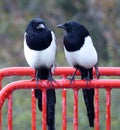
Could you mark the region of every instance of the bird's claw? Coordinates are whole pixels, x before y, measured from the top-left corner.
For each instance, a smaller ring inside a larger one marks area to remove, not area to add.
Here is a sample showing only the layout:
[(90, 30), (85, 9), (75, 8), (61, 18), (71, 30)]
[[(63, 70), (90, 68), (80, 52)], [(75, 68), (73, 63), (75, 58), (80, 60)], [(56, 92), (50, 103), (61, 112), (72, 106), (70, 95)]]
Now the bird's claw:
[(90, 78), (86, 77), (88, 78), (84, 78), (85, 81), (86, 79), (86, 86), (88, 86), (88, 83), (91, 81)]
[(53, 79), (53, 77), (49, 77), (47, 83), (51, 82), (50, 83), (51, 88), (52, 86), (52, 82), (57, 83), (56, 80)]
[(70, 80), (70, 86), (72, 86), (72, 83), (75, 79), (75, 75), (77, 71), (77, 69), (76, 69), (71, 78), (66, 78)]
[(36, 86), (38, 86), (38, 82), (41, 81), (40, 79), (36, 77), (37, 78), (34, 78), (30, 81), (34, 81), (35, 79), (36, 83)]
[(70, 86), (72, 86), (72, 84), (75, 79), (75, 77), (74, 76), (66, 78), (70, 81)]

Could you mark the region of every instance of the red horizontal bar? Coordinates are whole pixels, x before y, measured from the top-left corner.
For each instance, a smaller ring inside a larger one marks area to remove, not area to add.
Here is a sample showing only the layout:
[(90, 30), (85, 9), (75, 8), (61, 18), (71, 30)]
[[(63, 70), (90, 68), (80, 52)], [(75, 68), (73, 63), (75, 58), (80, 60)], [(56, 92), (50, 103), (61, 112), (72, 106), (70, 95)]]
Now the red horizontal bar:
[[(94, 80), (91, 80), (86, 86), (86, 81), (82, 80), (78, 80), (74, 81), (72, 85), (70, 85), (70, 82), (71, 81), (63, 79), (65, 80), (56, 80), (57, 83), (52, 82), (52, 88), (60, 89), (61, 88), (74, 88), (72, 89), (76, 88), (78, 89), (83, 88), (87, 88), (85, 87), (90, 88), (120, 88), (120, 80), (116, 79), (112, 80), (111, 79), (105, 80), (101, 79), (97, 80), (98, 79)], [(49, 82), (45, 80), (44, 80), (38, 83), (38, 86), (36, 86), (36, 82), (34, 81), (24, 80), (20, 80), (22, 81), (16, 81), (9, 84), (0, 91), (0, 110), (1, 108), (3, 103), (6, 97), (15, 90), (18, 89), (33, 89), (31, 88), (35, 89), (38, 88), (42, 89), (45, 88), (49, 88), (47, 89), (51, 88), (51, 85), (47, 83)]]
[(34, 74), (34, 69), (33, 69), (30, 67), (10, 67), (8, 68), (0, 69), (0, 77), (11, 76), (15, 76), (13, 75), (19, 76), (23, 76), (27, 75), (32, 77)]
[[(99, 72), (100, 76), (120, 76), (120, 67), (98, 67)], [(75, 72), (75, 68), (71, 67), (56, 67), (54, 75), (58, 75), (62, 74), (67, 75), (71, 75)], [(76, 75), (80, 75), (80, 73), (81, 72), (77, 71)], [(93, 72), (95, 76), (95, 69), (93, 69)]]
[[(15, 76), (13, 75), (20, 76), (25, 76), (25, 75), (33, 77), (35, 72), (33, 71), (35, 70), (29, 67), (8, 67), (10, 68), (0, 69), (0, 77), (11, 76)], [(120, 67), (99, 67), (99, 70), (100, 76), (120, 76)], [(64, 76), (72, 75), (75, 70), (73, 67), (56, 67), (55, 71), (53, 75), (66, 75)], [(76, 75), (80, 75), (79, 71), (78, 73), (77, 71)], [(95, 70), (93, 70), (93, 71), (95, 75)]]

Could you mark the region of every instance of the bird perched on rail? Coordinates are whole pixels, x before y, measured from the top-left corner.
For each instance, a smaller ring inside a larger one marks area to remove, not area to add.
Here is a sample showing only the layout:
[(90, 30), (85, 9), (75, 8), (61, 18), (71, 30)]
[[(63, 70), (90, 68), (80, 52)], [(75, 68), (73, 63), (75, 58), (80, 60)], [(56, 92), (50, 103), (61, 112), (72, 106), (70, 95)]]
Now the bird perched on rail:
[[(47, 27), (43, 19), (39, 18), (34, 18), (29, 22), (24, 35), (24, 53), (26, 60), (30, 67), (34, 68), (35, 70), (35, 74), (36, 84), (38, 84), (38, 80), (48, 80), (48, 83), (50, 80), (50, 83), (54, 80), (52, 76), (52, 69), (54, 69), (55, 65), (56, 46), (55, 37), (54, 33)], [(48, 130), (55, 130), (55, 107), (56, 99), (55, 90), (51, 88), (47, 90), (47, 120)], [(35, 89), (35, 96), (38, 100), (38, 107), (41, 112), (42, 110), (42, 91), (39, 89)]]
[[(97, 65), (98, 61), (98, 56), (95, 48), (94, 48), (92, 40), (88, 31), (84, 26), (79, 23), (75, 21), (69, 21), (63, 24), (58, 25), (57, 28), (61, 28), (65, 30), (66, 32), (64, 36), (64, 49), (66, 58), (69, 64), (75, 68), (76, 68), (75, 72), (74, 73), (70, 79), (72, 82), (75, 78), (75, 75), (78, 69), (81, 73), (81, 79), (86, 80), (87, 80), (87, 84), (89, 80), (93, 79), (93, 76), (92, 71), (94, 66), (96, 68), (96, 72), (97, 76), (99, 76), (98, 71)], [(83, 94), (86, 106), (88, 118), (89, 119), (89, 123), (90, 127), (94, 127), (94, 93), (94, 89), (86, 88), (84, 89), (83, 90)]]

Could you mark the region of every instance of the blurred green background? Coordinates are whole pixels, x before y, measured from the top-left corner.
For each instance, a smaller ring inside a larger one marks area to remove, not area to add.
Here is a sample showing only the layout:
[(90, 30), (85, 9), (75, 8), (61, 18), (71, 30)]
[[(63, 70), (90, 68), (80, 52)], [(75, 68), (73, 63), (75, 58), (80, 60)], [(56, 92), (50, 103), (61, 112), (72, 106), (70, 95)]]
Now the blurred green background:
[[(120, 59), (119, 61), (120, 53), (120, 1), (118, 0), (106, 0), (102, 1), (94, 0), (48, 0), (50, 1), (44, 0), (5, 0), (0, 2), (0, 44), (1, 48), (0, 53), (0, 68), (19, 66), (28, 66), (25, 60), (23, 52), (23, 36), (27, 25), (30, 20), (35, 17), (40, 17), (44, 19), (49, 27), (55, 32), (56, 36), (57, 52), (56, 61), (58, 66), (68, 66), (64, 55), (63, 48), (62, 44), (63, 32), (55, 28), (57, 24), (63, 23), (69, 20), (76, 20), (85, 26), (86, 26), (90, 33), (99, 56), (99, 66), (120, 66)], [(18, 90), (13, 95), (13, 130), (19, 129), (22, 130), (31, 130), (31, 124), (31, 91), (25, 90)], [(112, 119), (111, 123), (112, 129), (116, 130), (120, 129), (120, 100), (119, 102), (120, 97), (119, 90), (112, 90), (112, 106), (111, 113)], [(86, 115), (86, 111), (81, 90), (79, 93), (79, 129), (84, 130), (88, 129), (89, 130), (93, 130), (89, 128), (88, 121)], [(73, 90), (68, 90), (67, 96), (72, 98), (68, 98), (67, 101), (68, 106), (67, 109), (68, 111), (67, 116), (68, 126), (67, 124), (68, 130), (72, 130), (73, 128), (72, 124), (73, 122), (72, 118), (73, 114)], [(105, 129), (105, 91), (100, 89), (100, 104), (101, 102), (100, 109), (100, 129), (103, 130)], [(57, 90), (56, 119), (56, 126), (57, 130), (61, 130), (61, 90)], [(4, 105), (3, 110), (4, 115), (3, 122), (3, 130), (7, 130), (7, 114), (6, 107), (7, 101)], [(29, 77), (10, 77), (4, 79), (3, 83), (4, 85), (15, 80), (26, 79)], [(41, 114), (37, 109), (37, 130), (40, 130), (41, 126)]]

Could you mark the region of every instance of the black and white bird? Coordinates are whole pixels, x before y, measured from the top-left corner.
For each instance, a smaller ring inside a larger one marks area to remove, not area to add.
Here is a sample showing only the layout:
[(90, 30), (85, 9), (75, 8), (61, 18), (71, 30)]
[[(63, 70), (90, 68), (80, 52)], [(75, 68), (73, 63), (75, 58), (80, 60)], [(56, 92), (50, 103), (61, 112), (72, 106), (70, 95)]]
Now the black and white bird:
[[(75, 68), (76, 68), (76, 70), (72, 76), (70, 80), (72, 81), (75, 79), (75, 75), (78, 69), (81, 73), (81, 79), (87, 80), (87, 82), (92, 79), (93, 79), (93, 76), (92, 71), (94, 66), (96, 68), (96, 72), (97, 76), (99, 76), (98, 71), (97, 65), (98, 61), (98, 56), (95, 48), (93, 44), (92, 40), (88, 31), (84, 26), (79, 23), (75, 21), (69, 21), (63, 24), (58, 25), (57, 27), (60, 28), (64, 29), (66, 32), (64, 36), (64, 49), (66, 58), (69, 64)], [(94, 93), (94, 89), (89, 89), (85, 88), (87, 89), (83, 89), (83, 93), (86, 106), (87, 110), (88, 120), (89, 118), (89, 123), (90, 127), (94, 127)]]
[[(36, 73), (35, 75), (36, 77), (36, 84), (38, 84), (38, 80), (47, 80), (51, 82), (53, 81), (52, 74), (52, 70), (54, 70), (55, 64), (56, 47), (56, 43), (55, 41), (56, 39), (54, 34), (46, 25), (43, 19), (39, 18), (34, 18), (29, 22), (24, 35), (24, 53), (26, 60), (30, 67), (34, 68)], [(47, 92), (47, 120), (48, 130), (55, 130), (55, 107), (56, 99), (55, 90), (53, 89), (48, 89)], [(41, 112), (42, 110), (42, 92), (40, 89), (36, 89), (35, 92), (35, 96), (38, 100), (38, 107)]]

